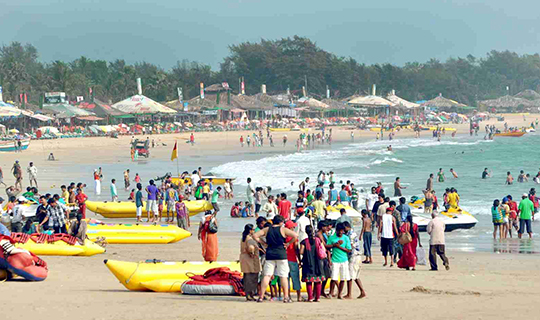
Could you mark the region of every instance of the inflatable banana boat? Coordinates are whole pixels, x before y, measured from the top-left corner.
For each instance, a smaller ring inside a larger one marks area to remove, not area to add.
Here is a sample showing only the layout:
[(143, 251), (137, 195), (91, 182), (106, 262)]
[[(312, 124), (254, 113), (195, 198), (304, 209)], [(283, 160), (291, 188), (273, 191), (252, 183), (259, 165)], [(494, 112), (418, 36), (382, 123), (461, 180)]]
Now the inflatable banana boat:
[(332, 206), (327, 206), (327, 219), (336, 220), (341, 216), (340, 209), (345, 209), (348, 216), (352, 218), (362, 218), (362, 217), (361, 213), (360, 213), (352, 207), (347, 205), (339, 204), (338, 205)]
[(191, 233), (174, 225), (149, 225), (127, 224), (116, 224), (88, 223), (87, 235), (90, 240), (94, 241), (101, 237), (105, 237), (107, 242), (113, 244), (164, 244), (177, 242), (191, 236)]
[[(234, 178), (224, 178), (212, 176), (202, 176), (202, 179), (207, 183), (209, 183), (209, 179), (213, 179), (212, 180), (213, 185), (222, 185), (224, 184), (226, 179), (229, 179), (233, 181), (236, 179)], [(180, 177), (171, 177), (171, 181), (175, 184), (179, 185), (183, 185), (185, 180), (187, 180), (190, 185), (192, 182), (190, 177), (185, 177), (184, 179), (180, 179)]]
[[(208, 269), (223, 267), (227, 267), (232, 271), (240, 271), (240, 262), (234, 262), (167, 262), (156, 260), (148, 260), (140, 262), (130, 262), (114, 260), (104, 260), (105, 264), (108, 268), (124, 287), (132, 291), (176, 292), (181, 292), (181, 287), (184, 282), (190, 280), (188, 275), (197, 274), (204, 274)], [(302, 283), (302, 291), (306, 291), (305, 283)]]
[(0, 235), (0, 280), (10, 279), (14, 275), (19, 276), (29, 281), (41, 281), (45, 280), (48, 274), (47, 263), (34, 254), (26, 250), (14, 247), (16, 242), (9, 236)]
[(18, 248), (25, 249), (36, 255), (48, 255), (71, 256), (92, 256), (92, 255), (104, 253), (105, 249), (89, 240), (85, 240), (84, 245), (82, 245), (73, 237), (66, 234), (55, 234), (51, 235), (43, 234), (34, 234), (30, 235), (22, 234), (12, 234), (12, 236), (16, 242), (15, 245)]
[[(136, 218), (136, 207), (135, 202), (130, 202), (126, 201), (120, 202), (104, 202), (86, 201), (86, 205), (87, 209), (103, 216), (107, 218)], [(213, 208), (210, 202), (205, 200), (195, 200), (191, 201), (183, 201), (188, 209), (191, 217), (205, 211), (214, 209)], [(146, 208), (146, 202), (143, 202), (143, 216), (147, 215)], [(164, 205), (162, 213), (167, 213), (167, 206)]]

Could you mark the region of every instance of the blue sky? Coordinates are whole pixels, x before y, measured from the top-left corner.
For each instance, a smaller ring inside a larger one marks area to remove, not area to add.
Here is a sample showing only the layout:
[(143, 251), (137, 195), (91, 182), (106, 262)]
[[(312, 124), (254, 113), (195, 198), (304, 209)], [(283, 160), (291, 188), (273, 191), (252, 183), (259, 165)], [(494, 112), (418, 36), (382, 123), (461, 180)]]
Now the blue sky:
[(455, 1), (427, 0), (406, 1), (398, 0), (375, 1), (267, 0), (198, 1), (146, 0), (121, 1), (115, 0), (18, 0), (14, 1), (0, 0), (0, 44), (8, 44), (13, 41), (31, 43), (37, 47), (42, 61), (64, 60), (70, 61), (83, 55), (93, 59), (113, 60), (121, 57), (129, 62), (146, 61), (157, 64), (167, 69), (180, 60), (186, 59), (209, 64), (215, 69), (228, 53), (228, 45), (263, 39), (275, 39), (296, 35), (308, 37), (324, 49), (340, 56), (350, 57), (367, 64), (387, 62), (398, 65), (413, 61), (423, 62), (433, 58), (444, 60), (450, 57), (473, 55), (479, 57), (492, 50), (509, 50), (521, 53), (535, 53), (540, 51), (540, 2), (517, 0), (512, 1), (492, 0), (459, 0)]

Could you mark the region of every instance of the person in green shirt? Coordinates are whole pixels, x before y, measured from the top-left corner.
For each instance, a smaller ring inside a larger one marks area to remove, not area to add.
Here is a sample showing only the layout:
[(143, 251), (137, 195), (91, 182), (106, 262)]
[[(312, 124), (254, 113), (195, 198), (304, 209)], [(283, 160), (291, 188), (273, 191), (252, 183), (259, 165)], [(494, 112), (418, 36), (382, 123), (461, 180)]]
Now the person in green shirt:
[(523, 194), (521, 202), (519, 204), (518, 209), (520, 213), (519, 219), (519, 223), (520, 227), (518, 233), (518, 238), (522, 239), (521, 238), (524, 232), (526, 227), (529, 238), (532, 238), (532, 228), (531, 223), (532, 215), (534, 211), (534, 206), (533, 202), (529, 199), (527, 194)]
[(350, 280), (348, 257), (348, 255), (351, 251), (351, 247), (350, 238), (345, 235), (345, 225), (339, 222), (336, 226), (336, 233), (329, 238), (327, 243), (327, 247), (330, 246), (331, 248), (332, 273), (331, 278), (330, 293), (333, 297), (334, 288), (339, 280), (337, 299), (342, 299), (342, 293), (345, 282)]
[(439, 182), (441, 183), (445, 181), (445, 176), (442, 168), (440, 168), (438, 174), (437, 173), (438, 181)]
[(352, 207), (356, 210), (358, 207), (358, 203), (359, 197), (358, 190), (355, 188), (354, 183), (351, 183), (351, 201)]
[(309, 188), (306, 192), (306, 194), (307, 206), (311, 206), (314, 200), (314, 198), (313, 194), (312, 194), (310, 189)]
[(221, 188), (219, 185), (213, 193), (211, 199), (211, 203), (213, 207), (215, 212), (214, 211), (215, 216), (219, 211), (218, 198), (222, 197), (221, 196), (220, 191), (221, 193)]

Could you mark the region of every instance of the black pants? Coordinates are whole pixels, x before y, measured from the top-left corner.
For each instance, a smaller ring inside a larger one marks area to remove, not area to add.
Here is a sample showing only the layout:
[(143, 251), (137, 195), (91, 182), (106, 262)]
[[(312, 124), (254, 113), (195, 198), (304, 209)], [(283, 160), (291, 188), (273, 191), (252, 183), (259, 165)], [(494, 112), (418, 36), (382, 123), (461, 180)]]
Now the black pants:
[(67, 234), (67, 230), (65, 225), (61, 227), (58, 226), (54, 226), (54, 233), (63, 233)]
[(445, 266), (449, 265), (448, 259), (445, 254), (445, 245), (438, 244), (440, 245), (430, 245), (429, 258), (431, 269), (432, 270), (436, 270), (438, 269), (437, 262), (437, 255), (436, 257), (437, 253), (443, 261), (443, 263)]

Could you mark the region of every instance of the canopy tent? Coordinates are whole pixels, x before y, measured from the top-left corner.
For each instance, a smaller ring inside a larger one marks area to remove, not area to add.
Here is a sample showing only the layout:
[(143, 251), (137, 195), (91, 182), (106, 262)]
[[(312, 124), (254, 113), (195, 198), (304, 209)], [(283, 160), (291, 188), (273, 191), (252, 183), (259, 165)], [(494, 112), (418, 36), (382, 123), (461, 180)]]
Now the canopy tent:
[(15, 107), (15, 106), (6, 102), (0, 101), (0, 108), (5, 107)]
[(31, 118), (36, 119), (40, 121), (47, 122), (45, 121), (50, 121), (54, 120), (53, 118), (45, 115), (39, 114), (34, 114), (30, 116)]
[(31, 116), (34, 114), (30, 111), (29, 111), (17, 108), (9, 104), (4, 104), (7, 106), (4, 106), (0, 107), (0, 117), (17, 117), (23, 115), (27, 116)]
[(93, 101), (82, 101), (76, 104), (76, 106), (82, 109), (95, 113), (98, 117), (117, 116), (123, 115), (124, 113), (118, 110), (113, 108), (109, 105), (94, 98)]
[(405, 109), (414, 109), (419, 107), (420, 105), (419, 104), (408, 101), (400, 97), (395, 94), (395, 90), (393, 90), (387, 95), (386, 99), (392, 102), (397, 106), (401, 106)]
[(157, 102), (143, 95), (135, 95), (112, 105), (112, 109), (113, 108), (127, 114), (156, 114), (160, 113), (173, 114), (178, 112)]
[(66, 103), (56, 103), (54, 104), (44, 104), (42, 109), (53, 111), (56, 118), (69, 118), (83, 116), (87, 116), (94, 115), (94, 113), (86, 110), (81, 109)]

